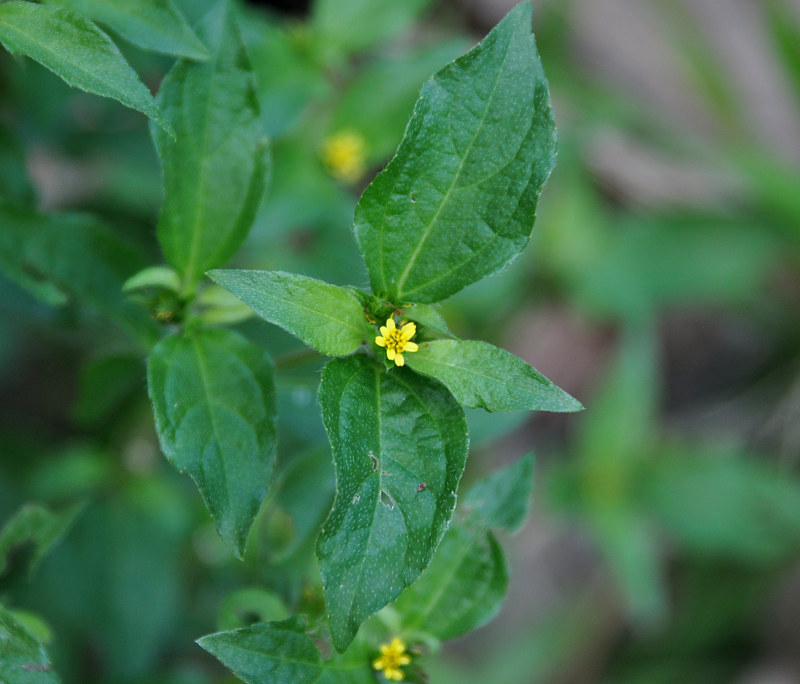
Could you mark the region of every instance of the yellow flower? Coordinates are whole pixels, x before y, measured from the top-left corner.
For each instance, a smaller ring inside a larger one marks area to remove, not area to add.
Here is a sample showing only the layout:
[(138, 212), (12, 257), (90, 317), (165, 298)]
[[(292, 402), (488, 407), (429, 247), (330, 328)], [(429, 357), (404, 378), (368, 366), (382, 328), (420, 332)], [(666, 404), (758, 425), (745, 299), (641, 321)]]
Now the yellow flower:
[(395, 325), (394, 319), (391, 317), (386, 321), (386, 325), (380, 327), (381, 335), (375, 338), (375, 343), (379, 346), (386, 348), (387, 358), (391, 361), (393, 360), (397, 366), (403, 366), (405, 362), (403, 356), (403, 352), (416, 352), (418, 349), (418, 344), (410, 341), (416, 333), (416, 326), (414, 322), (405, 323), (399, 330)]
[(394, 638), (391, 642), (380, 646), (381, 655), (373, 661), (372, 666), (375, 670), (382, 670), (386, 679), (396, 681), (401, 681), (406, 677), (401, 667), (410, 664), (411, 658), (406, 652), (406, 645), (400, 638)]
[(322, 158), (324, 163), (328, 168), (333, 176), (346, 182), (355, 182), (363, 175), (366, 166), (365, 151), (366, 144), (363, 136), (358, 132), (351, 130), (342, 130), (328, 137), (324, 143), (322, 150)]

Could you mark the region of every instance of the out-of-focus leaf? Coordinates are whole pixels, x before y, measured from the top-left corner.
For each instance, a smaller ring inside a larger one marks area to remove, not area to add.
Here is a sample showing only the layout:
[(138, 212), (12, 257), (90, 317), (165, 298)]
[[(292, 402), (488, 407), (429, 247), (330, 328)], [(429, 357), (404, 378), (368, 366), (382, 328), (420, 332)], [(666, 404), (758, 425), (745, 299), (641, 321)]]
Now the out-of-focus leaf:
[(416, 17), (430, 4), (430, 0), (407, 0), (403, 2), (395, 2), (391, 0), (315, 0), (310, 27), (316, 42), (328, 49), (341, 51), (346, 53), (359, 51), (380, 43), (408, 28)]
[(181, 472), (188, 472), (195, 481), (223, 539), (242, 557), (253, 521), (267, 492), (275, 460), (275, 397), (272, 362), (266, 352), (234, 333), (224, 330), (201, 330), (187, 336), (172, 336), (161, 341), (151, 353), (148, 364), (148, 386), (154, 409), (161, 447), (169, 461)]
[(104, 226), (85, 216), (75, 215), (43, 215), (0, 201), (0, 266), (10, 278), (36, 295), (53, 304), (64, 302), (66, 294), (95, 307), (109, 319), (118, 322), (127, 332), (149, 344), (156, 337), (155, 325), (144, 308), (126, 299), (121, 289), (126, 278), (145, 264), (142, 255), (119, 239)]
[(238, 297), (263, 318), (281, 327), (301, 339), (304, 343), (325, 354), (339, 356), (353, 353), (366, 341), (370, 331), (360, 301), (349, 290), (301, 275), (281, 272), (227, 269), (210, 271), (208, 275), (217, 283)]
[(142, 48), (165, 54), (201, 60), (208, 58), (208, 52), (191, 29), (183, 16), (171, 0), (46, 0), (48, 4), (59, 5), (73, 10), (99, 23), (107, 25), (128, 41)]
[(555, 129), (547, 84), (531, 33), (531, 5), (522, 2), (471, 52), (447, 66), (424, 85), (395, 158), (364, 192), (355, 214), (355, 232), (368, 267), (373, 290), (395, 302), (414, 301), (429, 303), (441, 300), (510, 263), (526, 245), (532, 229), (539, 194), (555, 162)]
[(362, 622), (410, 586), (428, 565), (452, 515), (457, 485), (465, 464), (467, 445), (466, 426), (462, 410), (441, 386), (400, 367), (387, 373), (379, 364), (363, 355), (330, 361), (323, 372), (319, 395), (325, 426), (332, 445), (337, 478), (337, 491), (333, 509), (324, 525), (317, 546), (332, 638), (337, 651), (343, 652), (350, 643)]
[(542, 410), (547, 411), (568, 412), (583, 409), (581, 404), (529, 365), (509, 352), (482, 341), (450, 340), (436, 340), (419, 345), (418, 352), (405, 354), (407, 365), (414, 370), (430, 376), (443, 383), (462, 405), (471, 408), (483, 408), (488, 411)]
[(511, 465), (496, 471), (470, 488), (463, 501), (463, 505), (488, 528), (501, 528), (513, 533), (519, 530), (524, 523), (530, 510), (534, 470), (534, 455), (530, 453)]
[(256, 622), (268, 622), (276, 620), (286, 620), (289, 616), (288, 611), (282, 601), (274, 594), (260, 588), (244, 588), (236, 591), (227, 598), (221, 607), (218, 625), (220, 630), (231, 630), (249, 626)]
[(131, 355), (115, 355), (92, 360), (86, 363), (81, 369), (78, 398), (72, 413), (74, 419), (81, 423), (92, 423), (107, 418), (119, 408), (121, 403), (136, 390), (144, 388), (143, 367), (141, 358)]
[(2, 648), (0, 655), (0, 680), (15, 684), (56, 684), (61, 681), (53, 670), (49, 657), (43, 645), (23, 627), (10, 611), (0, 604), (0, 641)]
[(430, 75), (464, 52), (468, 46), (463, 40), (452, 40), (422, 49), (410, 54), (403, 54), (369, 62), (356, 76), (338, 102), (329, 126), (331, 131), (354, 130), (364, 137), (366, 158), (369, 163), (379, 163), (385, 160), (397, 147), (421, 87)]
[(34, 192), (28, 178), (25, 161), (25, 153), (19, 142), (4, 126), (0, 125), (0, 199), (7, 200), (11, 202), (28, 205), (32, 203), (34, 198)]
[(145, 113), (167, 132), (171, 131), (169, 122), (158, 109), (149, 90), (139, 79), (111, 39), (89, 20), (77, 13), (67, 9), (14, 0), (0, 5), (0, 41), (10, 53), (28, 56), (55, 73), (70, 85), (91, 93), (114, 99), (127, 106)]
[(0, 574), (4, 573), (8, 560), (9, 552), (16, 547), (26, 544), (32, 544), (34, 549), (28, 570), (33, 573), (44, 557), (60, 540), (72, 525), (83, 504), (76, 504), (56, 514), (40, 504), (26, 504), (12, 518), (5, 523), (0, 533)]
[(266, 183), (268, 160), (265, 137), (260, 124), (254, 77), (230, 0), (221, 0), (198, 27), (199, 34), (211, 51), (211, 57), (205, 62), (180, 61), (166, 76), (158, 95), (159, 105), (175, 125), (175, 138), (152, 126), (152, 132), (163, 169), (164, 199), (158, 226), (158, 237), (167, 260), (183, 275), (185, 288), (191, 292), (205, 270), (222, 265), (238, 248), (250, 229)]

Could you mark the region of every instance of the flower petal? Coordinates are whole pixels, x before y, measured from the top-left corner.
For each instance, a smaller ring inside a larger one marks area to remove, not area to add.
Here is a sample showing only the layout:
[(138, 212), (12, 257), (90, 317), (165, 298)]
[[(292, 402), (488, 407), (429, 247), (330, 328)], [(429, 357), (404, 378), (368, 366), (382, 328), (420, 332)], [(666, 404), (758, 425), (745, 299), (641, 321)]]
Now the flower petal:
[(418, 346), (416, 343), (412, 342), (406, 342), (404, 350), (406, 352), (414, 352), (418, 351)]
[(378, 657), (380, 658), (375, 659), (372, 664), (373, 669), (377, 670), (381, 670), (383, 669), (385, 665), (384, 660), (382, 657)]
[(379, 346), (384, 347), (386, 346), (386, 342), (385, 338), (381, 336), (377, 336), (375, 339), (375, 343)]
[(398, 352), (395, 356), (395, 364), (398, 366), (404, 366), (404, 359), (402, 354)]
[(401, 334), (405, 340), (409, 340), (415, 336), (416, 332), (416, 324), (412, 322), (404, 324), (401, 330)]
[(385, 326), (381, 326), (380, 329), (381, 336), (388, 337), (389, 333), (389, 331), (387, 327)]
[(391, 316), (388, 320), (387, 318), (386, 327), (386, 329), (390, 332), (394, 331), (396, 328), (394, 320)]
[(407, 665), (411, 663), (411, 658), (410, 656), (406, 654), (401, 654), (403, 655), (399, 655), (397, 661), (399, 665)]
[(391, 360), (395, 360), (396, 355), (396, 351), (394, 347), (390, 347), (388, 348), (387, 349), (387, 357), (391, 362)]

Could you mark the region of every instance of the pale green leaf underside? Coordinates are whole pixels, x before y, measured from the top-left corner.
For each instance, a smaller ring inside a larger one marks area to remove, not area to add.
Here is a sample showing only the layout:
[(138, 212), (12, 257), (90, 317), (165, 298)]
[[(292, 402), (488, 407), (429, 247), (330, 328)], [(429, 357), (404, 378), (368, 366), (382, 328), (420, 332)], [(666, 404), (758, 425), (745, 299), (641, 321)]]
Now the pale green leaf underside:
[(490, 412), (497, 411), (535, 410), (558, 412), (578, 411), (582, 408), (581, 404), (521, 359), (504, 350), (482, 341), (454, 340), (435, 340), (421, 345), (417, 352), (404, 355), (407, 365), (416, 371), (435, 378), (445, 385), (462, 405), (471, 408), (482, 408)]
[(425, 631), (443, 641), (462, 635), (489, 621), (499, 609), (507, 591), (508, 576), (504, 555), (493, 535), (484, 529), (460, 524), (451, 528), (444, 537), (433, 560), (417, 582), (404, 592), (394, 606), (401, 616), (404, 629)]
[(30, 564), (30, 572), (34, 571), (36, 567), (50, 550), (62, 537), (72, 524), (81, 506), (76, 505), (60, 512), (53, 512), (39, 504), (27, 504), (17, 511), (12, 518), (7, 521), (0, 532), (0, 576), (4, 572), (10, 551), (14, 548), (23, 544), (33, 544), (34, 549)]
[(369, 684), (375, 681), (367, 656), (360, 647), (351, 660), (335, 656), (330, 660), (322, 661), (318, 650), (311, 638), (305, 634), (304, 620), (297, 615), (284, 621), (255, 624), (245, 628), (208, 635), (198, 640), (199, 645), (213, 655), (247, 684), (288, 684), (322, 682), (329, 684)]
[(488, 528), (502, 528), (514, 534), (524, 524), (530, 509), (534, 475), (534, 457), (531, 453), (519, 459), (516, 463), (496, 471), (483, 480), (475, 484), (468, 492), (462, 502), (462, 506), (467, 509)]
[(522, 2), (476, 48), (440, 71), (424, 85), (403, 139), (393, 160), (365, 191), (355, 213), (355, 232), (369, 270), (373, 290), (396, 301), (429, 302), (439, 301), (510, 263), (525, 246), (532, 230), (539, 194), (555, 163), (556, 136), (548, 88), (530, 28), (530, 5)]
[(221, 1), (212, 9), (198, 27), (198, 32), (211, 51), (211, 57), (204, 62), (180, 61), (166, 76), (158, 96), (158, 104), (174, 124), (175, 139), (155, 128), (152, 132), (163, 170), (164, 198), (158, 226), (158, 237), (168, 262), (183, 274), (189, 291), (206, 270), (220, 266), (231, 257), (246, 236), (265, 188), (268, 164), (265, 138), (261, 127), (253, 73), (230, 2)]
[(144, 49), (166, 54), (202, 60), (208, 58), (208, 51), (191, 29), (183, 16), (171, 0), (47, 0), (48, 4), (57, 5), (71, 9), (97, 22), (107, 25), (128, 41)]
[(371, 329), (367, 325), (363, 307), (359, 300), (350, 290), (305, 276), (277, 271), (264, 271), (228, 269), (208, 272), (210, 278), (240, 299), (261, 317), (281, 327), (321, 353), (333, 356), (352, 354), (365, 342)]
[(57, 684), (60, 680), (53, 670), (48, 656), (42, 644), (26, 630), (24, 626), (15, 618), (13, 614), (0, 604), (0, 663), (0, 681), (16, 684)]
[(148, 361), (148, 384), (162, 450), (172, 465), (194, 479), (223, 539), (232, 546), (239, 557), (243, 555), (249, 530), (267, 492), (275, 460), (275, 402), (272, 363), (265, 351), (236, 334), (225, 330), (201, 330), (189, 336), (174, 336), (163, 339), (153, 350)]
[(166, 131), (171, 131), (169, 122), (163, 117), (147, 87), (143, 84), (110, 38), (88, 19), (68, 9), (18, 1), (0, 3), (0, 41), (10, 53), (28, 56), (52, 71), (70, 85), (94, 94), (115, 99), (127, 106), (142, 112), (155, 121)]
[(362, 622), (410, 586), (428, 565), (450, 519), (455, 504), (456, 488), (464, 467), (467, 448), (466, 424), (462, 410), (440, 385), (399, 367), (389, 372), (366, 356), (357, 355), (331, 361), (323, 371), (319, 395), (325, 427), (332, 446), (337, 478), (337, 493), (334, 505), (318, 539), (317, 549), (333, 643), (341, 653), (350, 643)]

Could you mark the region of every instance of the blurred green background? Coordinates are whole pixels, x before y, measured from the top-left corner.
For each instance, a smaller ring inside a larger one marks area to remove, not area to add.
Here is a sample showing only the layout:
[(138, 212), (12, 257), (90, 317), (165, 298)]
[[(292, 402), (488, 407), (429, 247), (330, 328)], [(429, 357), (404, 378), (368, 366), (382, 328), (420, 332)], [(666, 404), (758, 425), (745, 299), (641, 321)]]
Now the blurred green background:
[[(448, 300), (442, 309), (454, 333), (507, 347), (585, 403), (581, 415), (469, 413), (472, 447), (465, 482), (534, 450), (538, 460), (534, 512), (521, 534), (502, 539), (512, 574), (509, 598), (493, 623), (447, 646), (429, 665), (432, 683), (637, 682), (800, 682), (800, 2), (792, 0), (535, 0), (534, 30), (551, 87), (560, 139), (559, 163), (543, 195), (531, 245), (512, 267)], [(69, 302), (49, 306), (0, 276), (0, 522), (31, 499), (57, 508), (86, 500), (72, 529), (29, 578), (23, 548), (0, 577), (0, 602), (39, 614), (53, 634), (49, 649), (65, 682), (209, 683), (223, 681), (226, 672), (192, 640), (229, 624), (239, 588), (267, 587), (291, 603), (314, 601), (313, 540), (333, 497), (332, 467), (315, 397), (322, 359), (297, 354), (302, 345), (274, 327), (250, 319), (237, 327), (276, 358), (279, 401), (279, 469), (242, 564), (224, 548), (191, 482), (173, 471), (159, 453), (147, 400), (141, 340), (107, 316), (107, 293), (144, 264), (161, 262), (154, 234), (161, 180), (143, 116), (68, 88), (37, 65), (0, 54), (0, 195), (53, 211), (87, 211), (103, 218), (114, 241), (115, 267), (88, 265)], [(258, 80), (265, 129), (273, 139), (272, 183), (237, 265), (300, 272), (342, 284), (367, 284), (350, 226), (357, 196), (397, 146), (422, 81), (481, 37), (514, 4), (505, 0), (441, 0), (412, 22), (404, 11), (371, 17), (361, 43), (340, 45), (342, 17), (306, 18), (248, 5), (245, 35)], [(356, 183), (341, 182), (324, 163), (324, 141), (341, 130), (357, 131), (364, 139), (364, 173)], [(123, 45), (124, 53), (153, 87), (170, 62)], [(23, 260), (29, 276), (66, 272), (55, 254), (43, 258), (33, 246)], [(182, 0), (184, 14), (195, 20), (209, 2)], [(287, 503), (300, 488), (309, 503), (300, 509)]]

